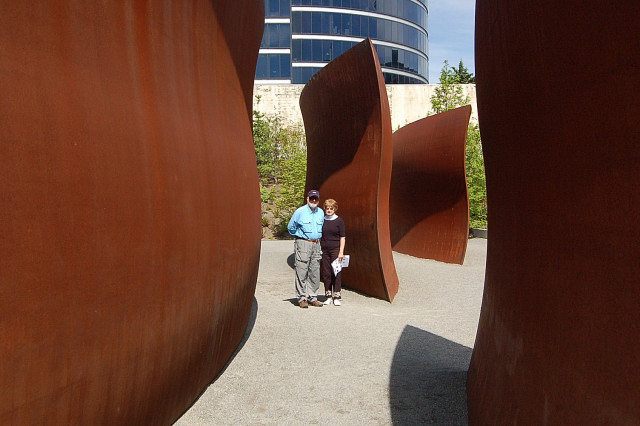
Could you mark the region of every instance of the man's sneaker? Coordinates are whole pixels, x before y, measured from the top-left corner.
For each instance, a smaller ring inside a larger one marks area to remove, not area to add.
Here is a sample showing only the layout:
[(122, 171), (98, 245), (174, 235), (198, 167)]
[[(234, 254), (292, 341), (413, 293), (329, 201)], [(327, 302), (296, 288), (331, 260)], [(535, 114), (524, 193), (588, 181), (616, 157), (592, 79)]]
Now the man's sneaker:
[(341, 304), (341, 303), (340, 299), (334, 299), (333, 302), (335, 306), (340, 306)]
[(330, 305), (332, 304), (332, 300), (334, 300), (330, 297), (329, 297), (324, 301), (324, 305)]
[(322, 307), (323, 305), (323, 303), (318, 301), (319, 300), (315, 300), (311, 302), (309, 302), (310, 307), (311, 306), (318, 307)]
[(302, 308), (308, 308), (309, 305), (306, 299), (302, 299), (304, 300), (299, 301), (299, 307)]

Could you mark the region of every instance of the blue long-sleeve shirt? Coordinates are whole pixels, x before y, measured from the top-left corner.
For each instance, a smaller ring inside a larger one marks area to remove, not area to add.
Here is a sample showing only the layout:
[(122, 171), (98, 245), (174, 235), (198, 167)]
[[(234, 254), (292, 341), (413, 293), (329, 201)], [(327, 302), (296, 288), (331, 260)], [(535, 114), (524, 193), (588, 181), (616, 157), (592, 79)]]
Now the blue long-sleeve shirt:
[(320, 239), (322, 236), (322, 229), (324, 221), (324, 212), (320, 207), (316, 207), (315, 211), (312, 211), (308, 204), (305, 205), (297, 209), (292, 216), (288, 224), (288, 230), (291, 235), (298, 238), (309, 239)]

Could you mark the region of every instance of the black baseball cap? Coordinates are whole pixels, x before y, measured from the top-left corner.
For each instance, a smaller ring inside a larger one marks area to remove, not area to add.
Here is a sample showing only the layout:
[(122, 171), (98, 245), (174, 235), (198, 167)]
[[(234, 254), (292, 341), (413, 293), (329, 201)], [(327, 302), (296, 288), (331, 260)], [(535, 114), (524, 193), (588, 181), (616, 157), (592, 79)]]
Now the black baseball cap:
[(320, 197), (319, 191), (315, 190), (310, 190), (308, 193), (308, 197), (310, 198), (315, 197), (319, 199)]

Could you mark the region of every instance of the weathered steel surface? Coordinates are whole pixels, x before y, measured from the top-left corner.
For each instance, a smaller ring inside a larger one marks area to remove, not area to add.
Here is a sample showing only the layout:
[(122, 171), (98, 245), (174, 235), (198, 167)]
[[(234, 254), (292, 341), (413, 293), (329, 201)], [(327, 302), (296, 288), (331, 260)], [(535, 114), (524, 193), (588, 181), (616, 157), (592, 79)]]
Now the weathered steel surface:
[(486, 168), (490, 231), (485, 288), (478, 332), (468, 380), (469, 420), (471, 424), (640, 424), (640, 289), (640, 233), (639, 220), (640, 188), (637, 183), (640, 164), (638, 113), (640, 109), (640, 9), (635, 1), (623, 0), (613, 5), (596, 1), (538, 1), (534, 9), (527, 3), (504, 0), (478, 0), (476, 23), (476, 60), (478, 105)]
[(392, 162), (392, 135), (389, 109), (384, 82), (375, 49), (369, 39), (365, 39), (315, 74), (302, 91), (300, 102), (305, 127), (307, 143), (307, 188), (319, 188), (322, 199), (333, 198), (339, 203), (339, 215), (345, 220), (347, 228), (347, 245), (344, 252), (351, 255), (351, 265), (343, 271), (343, 285), (385, 300), (392, 301), (398, 289), (398, 280), (392, 255), (389, 230), (389, 192)]
[(390, 219), (391, 241), (394, 250), (403, 253), (418, 257), (432, 259), (444, 262), (462, 264), (465, 256), (469, 229), (469, 211), (465, 164), (465, 148), (467, 131), (471, 110), (469, 105), (425, 118), (405, 126), (393, 133), (393, 165), (390, 194)]
[(260, 205), (250, 121), (252, 83), (263, 24), (263, 0), (170, 2), (1, 1), (0, 5), (0, 302), (0, 424), (169, 424), (178, 417), (225, 365), (242, 338), (250, 314), (257, 275), (260, 244)]

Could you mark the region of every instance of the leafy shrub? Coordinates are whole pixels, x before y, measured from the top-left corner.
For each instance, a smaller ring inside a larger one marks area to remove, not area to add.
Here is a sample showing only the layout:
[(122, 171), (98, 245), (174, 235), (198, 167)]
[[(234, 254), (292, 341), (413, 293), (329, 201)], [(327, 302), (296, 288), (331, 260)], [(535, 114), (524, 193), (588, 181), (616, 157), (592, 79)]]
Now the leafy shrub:
[(286, 227), (293, 213), (304, 201), (304, 192), (306, 177), (306, 143), (304, 131), (300, 126), (286, 126), (279, 117), (268, 115), (254, 111), (253, 129), (254, 133), (254, 141), (260, 184), (261, 200), (273, 214), (275, 219), (271, 226), (274, 234), (281, 237), (288, 235)]

